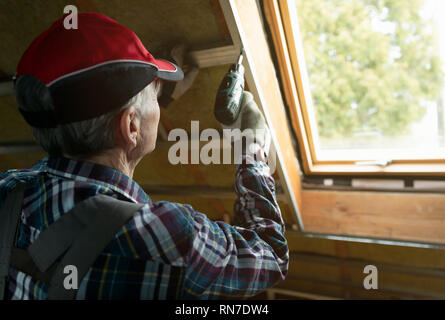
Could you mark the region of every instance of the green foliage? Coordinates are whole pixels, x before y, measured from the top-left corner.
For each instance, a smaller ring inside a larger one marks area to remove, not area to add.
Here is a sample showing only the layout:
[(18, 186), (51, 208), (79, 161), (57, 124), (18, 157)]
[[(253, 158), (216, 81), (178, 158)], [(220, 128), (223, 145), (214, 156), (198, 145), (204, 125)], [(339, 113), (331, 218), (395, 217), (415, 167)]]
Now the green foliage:
[(443, 77), (442, 66), (435, 38), (436, 32), (431, 21), (425, 21), (420, 14), (424, 1), (419, 0), (297, 0), (298, 19), (303, 40), (304, 52), (315, 110), (319, 134), (323, 138), (338, 138), (350, 136), (358, 132), (376, 132), (380, 135), (391, 136), (407, 132), (412, 122), (421, 118), (425, 110), (425, 101), (434, 101), (439, 96)]

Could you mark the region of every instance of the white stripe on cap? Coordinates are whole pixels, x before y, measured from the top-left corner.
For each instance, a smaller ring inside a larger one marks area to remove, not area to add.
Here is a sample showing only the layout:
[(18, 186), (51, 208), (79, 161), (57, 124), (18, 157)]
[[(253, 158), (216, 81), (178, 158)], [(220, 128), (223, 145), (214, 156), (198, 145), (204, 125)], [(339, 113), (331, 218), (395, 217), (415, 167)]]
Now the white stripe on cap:
[(88, 71), (101, 66), (118, 62), (124, 62), (139, 63), (153, 66), (154, 67), (159, 71), (166, 72), (176, 72), (177, 70), (177, 66), (169, 61), (162, 59), (156, 59), (165, 61), (169, 63), (175, 67), (175, 70), (166, 70), (160, 69), (157, 65), (147, 62), (138, 60), (124, 59), (119, 59), (117, 60), (112, 60), (101, 63), (82, 69), (66, 74), (58, 78), (57, 78), (46, 85), (48, 87), (49, 87), (58, 81), (59, 81), (66, 78), (83, 72)]

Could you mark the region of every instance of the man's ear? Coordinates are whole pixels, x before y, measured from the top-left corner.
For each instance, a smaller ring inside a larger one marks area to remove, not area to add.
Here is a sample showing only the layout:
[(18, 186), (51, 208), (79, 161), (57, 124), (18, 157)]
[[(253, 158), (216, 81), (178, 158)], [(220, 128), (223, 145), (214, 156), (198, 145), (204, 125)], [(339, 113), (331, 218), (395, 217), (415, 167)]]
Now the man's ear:
[(136, 109), (132, 106), (121, 111), (118, 116), (117, 119), (118, 122), (117, 125), (118, 134), (123, 144), (126, 148), (132, 149), (136, 147), (139, 139), (140, 131), (140, 120)]

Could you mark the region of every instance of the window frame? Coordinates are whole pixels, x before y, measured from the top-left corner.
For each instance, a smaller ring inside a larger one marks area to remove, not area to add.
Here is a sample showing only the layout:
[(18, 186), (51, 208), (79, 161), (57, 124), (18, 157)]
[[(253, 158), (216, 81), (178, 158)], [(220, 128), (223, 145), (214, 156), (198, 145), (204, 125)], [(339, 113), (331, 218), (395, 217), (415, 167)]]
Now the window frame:
[[(352, 190), (328, 190), (320, 188), (309, 190), (302, 178), (291, 136), (293, 129), (292, 117), (296, 117), (301, 110), (295, 108), (293, 116), (289, 117), (289, 109), (285, 102), (290, 89), (297, 96), (295, 86), (285, 88), (282, 81), (280, 86), (278, 75), (286, 77), (292, 81), (291, 73), (283, 73), (274, 62), (273, 44), (264, 29), (266, 20), (271, 20), (271, 10), (260, 10), (273, 5), (278, 10), (278, 0), (247, 1), (243, 0), (219, 0), (235, 47), (244, 49), (244, 60), (246, 84), (253, 94), (258, 105), (263, 112), (270, 129), (273, 143), (277, 151), (277, 175), (287, 203), (283, 203), (282, 211), (292, 213), (295, 223), (288, 227), (288, 235), (298, 233), (304, 236), (350, 241), (380, 243), (394, 245), (424, 247), (445, 247), (445, 237), (441, 231), (444, 227), (442, 216), (445, 199), (441, 194), (426, 192), (419, 193), (414, 191), (399, 192), (390, 190)], [(410, 183), (404, 182), (406, 188)], [(400, 175), (401, 180), (407, 177)], [(315, 180), (321, 178), (314, 175)]]
[[(264, 0), (264, 9), (272, 37), (279, 66), (285, 99), (287, 103), (293, 129), (298, 141), (303, 170), (306, 175), (338, 175), (395, 176), (407, 175), (412, 176), (445, 176), (445, 159), (420, 159), (392, 160), (388, 165), (359, 165), (355, 163), (364, 161), (344, 160), (321, 160), (317, 159), (312, 128), (315, 124), (315, 119), (310, 113), (308, 107), (312, 103), (306, 69), (302, 42), (297, 19), (297, 9), (295, 0)], [(374, 161), (379, 159), (368, 159), (367, 161)]]

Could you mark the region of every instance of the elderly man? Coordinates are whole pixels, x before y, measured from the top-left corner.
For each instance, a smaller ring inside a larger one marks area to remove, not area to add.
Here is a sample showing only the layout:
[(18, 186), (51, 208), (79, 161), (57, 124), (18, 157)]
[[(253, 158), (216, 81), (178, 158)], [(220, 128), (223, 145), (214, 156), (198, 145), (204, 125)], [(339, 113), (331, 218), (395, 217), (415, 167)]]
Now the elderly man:
[[(20, 112), (31, 127), (36, 140), (50, 154), (31, 168), (4, 172), (0, 177), (0, 263), (1, 294), (7, 299), (209, 299), (249, 297), (271, 287), (286, 276), (288, 264), (288, 250), (281, 213), (275, 197), (274, 182), (264, 161), (257, 161), (245, 154), (243, 164), (237, 166), (235, 216), (233, 225), (209, 220), (205, 214), (195, 211), (191, 206), (164, 201), (154, 202), (132, 178), (135, 168), (140, 160), (155, 149), (160, 110), (157, 100), (162, 81), (182, 82), (183, 74), (179, 66), (167, 61), (153, 58), (132, 31), (103, 15), (94, 13), (81, 13), (78, 17), (78, 30), (65, 30), (62, 18), (34, 40), (19, 62), (15, 81), (16, 97)], [(266, 128), (265, 121), (250, 94), (246, 92), (242, 104), (241, 120), (234, 128)], [(268, 153), (267, 146), (262, 144), (257, 152)]]

